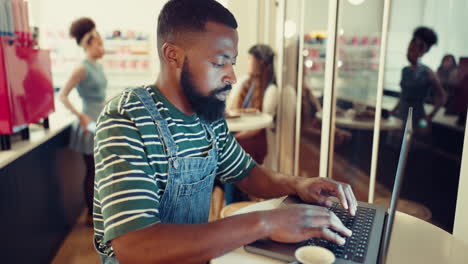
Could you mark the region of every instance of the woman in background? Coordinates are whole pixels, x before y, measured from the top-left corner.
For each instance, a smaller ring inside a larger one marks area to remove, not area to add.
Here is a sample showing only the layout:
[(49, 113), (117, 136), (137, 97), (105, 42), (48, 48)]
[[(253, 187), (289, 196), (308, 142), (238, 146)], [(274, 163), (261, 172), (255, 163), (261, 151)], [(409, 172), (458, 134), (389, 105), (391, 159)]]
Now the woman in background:
[(446, 109), (445, 114), (456, 114), (455, 107), (455, 100), (454, 96), (455, 88), (458, 83), (457, 74), (457, 64), (454, 56), (450, 54), (444, 56), (439, 67), (437, 71), (437, 75), (440, 81), (443, 88), (447, 95), (447, 101), (445, 105)]
[[(84, 49), (85, 57), (72, 73), (66, 84), (60, 91), (60, 100), (80, 121), (73, 123), (70, 141), (70, 147), (74, 150), (82, 154), (86, 167), (86, 174), (84, 184), (85, 201), (88, 208), (88, 223), (92, 223), (93, 202), (94, 188), (94, 158), (93, 154), (94, 146), (93, 138), (94, 138), (95, 123), (100, 113), (104, 106), (106, 94), (107, 80), (101, 65), (97, 61), (104, 56), (103, 40), (96, 30), (95, 23), (89, 18), (80, 18), (72, 23), (70, 30), (70, 34), (76, 41), (78, 45)], [(76, 87), (82, 102), (82, 107), (81, 111), (69, 100), (69, 93)]]
[[(276, 115), (277, 99), (277, 92), (276, 79), (274, 69), (274, 53), (270, 46), (259, 44), (249, 48), (248, 67), (248, 76), (241, 81), (234, 87), (232, 92), (228, 99), (227, 106), (228, 112), (261, 112), (269, 114), (274, 117)], [(256, 130), (236, 132), (235, 136), (237, 140), (247, 153), (249, 153), (257, 163), (262, 164), (267, 153), (267, 142), (266, 129), (260, 129)]]
[[(233, 89), (227, 101), (227, 112), (232, 113), (261, 112), (269, 114), (275, 117), (278, 98), (277, 92), (276, 79), (274, 69), (274, 53), (271, 47), (262, 44), (258, 44), (249, 49), (248, 64), (248, 75), (240, 80)], [(235, 133), (235, 137), (244, 150), (251, 155), (254, 160), (259, 164), (263, 163), (268, 152), (267, 133), (266, 129), (257, 129), (259, 130), (243, 131)], [(225, 184), (224, 187), (226, 205), (235, 202), (249, 200), (249, 197), (241, 192), (234, 184)]]
[[(445, 93), (436, 74), (428, 67), (420, 62), (421, 58), (428, 52), (433, 45), (437, 43), (437, 35), (432, 29), (425, 27), (419, 27), (414, 31), (412, 39), (409, 44), (407, 52), (407, 58), (410, 65), (402, 69), (402, 78), (400, 83), (401, 89), (401, 94), (399, 103), (393, 111), (394, 116), (406, 121), (409, 107), (413, 107), (413, 125), (423, 129), (429, 126), (440, 107), (444, 105), (446, 98)], [(430, 89), (434, 89), (434, 108), (427, 116), (424, 108), (424, 103), (429, 94)]]

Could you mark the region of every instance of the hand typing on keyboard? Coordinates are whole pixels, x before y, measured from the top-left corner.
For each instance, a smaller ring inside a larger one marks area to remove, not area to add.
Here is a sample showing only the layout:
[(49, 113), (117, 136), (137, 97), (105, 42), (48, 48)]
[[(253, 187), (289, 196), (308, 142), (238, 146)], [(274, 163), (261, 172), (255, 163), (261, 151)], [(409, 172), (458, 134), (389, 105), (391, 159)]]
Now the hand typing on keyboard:
[(339, 199), (342, 206), (349, 214), (353, 216), (356, 214), (357, 206), (357, 201), (355, 197), (352, 189), (350, 185), (325, 178), (300, 178), (296, 186), (296, 192), (299, 197), (305, 202), (314, 203), (325, 206), (330, 207), (334, 204), (328, 197), (330, 196), (334, 196)]
[(333, 243), (343, 245), (345, 241), (344, 237), (349, 237), (353, 234), (350, 229), (346, 228), (334, 212), (324, 207), (304, 204), (298, 204), (294, 205), (290, 205), (284, 208), (260, 212), (263, 214), (263, 223), (266, 224), (269, 232), (268, 236), (273, 240), (280, 242), (292, 243), (304, 241), (311, 237), (322, 238)]
[(338, 203), (333, 203), (332, 207), (329, 210), (335, 213), (336, 216), (340, 219), (343, 224), (353, 232), (353, 236), (346, 238), (346, 245), (339, 245), (320, 238), (312, 238), (305, 242), (306, 245), (319, 246), (326, 248), (332, 251), (336, 257), (354, 261), (360, 263), (364, 262), (368, 246), (369, 238), (371, 232), (373, 220), (375, 215), (375, 209), (362, 207), (359, 206), (355, 216), (350, 216), (346, 210), (341, 207)]

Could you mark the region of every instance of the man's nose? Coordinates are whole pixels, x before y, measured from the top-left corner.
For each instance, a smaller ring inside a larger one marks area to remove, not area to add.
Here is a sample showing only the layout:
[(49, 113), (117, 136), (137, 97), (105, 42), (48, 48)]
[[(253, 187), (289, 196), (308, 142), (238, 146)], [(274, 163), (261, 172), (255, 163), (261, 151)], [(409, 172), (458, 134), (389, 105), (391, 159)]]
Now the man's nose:
[(237, 79), (235, 73), (234, 68), (232, 64), (229, 64), (226, 75), (223, 81), (225, 83), (227, 83), (231, 85), (235, 84), (237, 81)]

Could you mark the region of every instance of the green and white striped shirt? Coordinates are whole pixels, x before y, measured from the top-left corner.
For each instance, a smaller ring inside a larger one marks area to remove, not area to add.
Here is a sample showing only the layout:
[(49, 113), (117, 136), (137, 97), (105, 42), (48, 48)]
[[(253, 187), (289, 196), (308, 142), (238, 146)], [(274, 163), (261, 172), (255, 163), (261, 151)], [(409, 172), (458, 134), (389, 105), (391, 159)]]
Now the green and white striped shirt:
[[(95, 139), (95, 170), (96, 168), (94, 199), (94, 237), (96, 246), (101, 253), (113, 257), (113, 252), (109, 241), (119, 236), (160, 222), (160, 201), (166, 186), (168, 174), (168, 157), (165, 152), (156, 127), (149, 113), (135, 94), (126, 91), (108, 103), (99, 117)], [(211, 145), (206, 138), (204, 130), (197, 115), (188, 116), (180, 111), (162, 95), (156, 87), (149, 85), (146, 89), (150, 92), (161, 115), (166, 120), (174, 140), (178, 146), (178, 157), (205, 157)], [(237, 182), (249, 175), (251, 170), (256, 164), (250, 156), (246, 154), (229, 131), (225, 120), (220, 120), (210, 124), (215, 133), (218, 146), (218, 159), (217, 178), (222, 182)]]

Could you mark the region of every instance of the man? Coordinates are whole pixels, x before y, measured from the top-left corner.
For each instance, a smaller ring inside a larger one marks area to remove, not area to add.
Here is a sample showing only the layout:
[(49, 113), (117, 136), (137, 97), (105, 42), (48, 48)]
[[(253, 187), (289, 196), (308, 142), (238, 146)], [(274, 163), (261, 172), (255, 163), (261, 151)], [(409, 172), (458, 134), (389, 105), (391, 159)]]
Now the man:
[(161, 65), (161, 71), (154, 85), (125, 92), (108, 104), (99, 118), (95, 147), (96, 172), (94, 213), (95, 235), (95, 244), (104, 263), (202, 263), (255, 240), (266, 237), (285, 242), (295, 242), (307, 239), (313, 236), (320, 237), (342, 244), (351, 233), (332, 212), (322, 207), (306, 205), (234, 216), (207, 223), (212, 188), (215, 177), (224, 182), (235, 183), (242, 190), (257, 197), (269, 198), (292, 194), (297, 194), (304, 200), (330, 206), (327, 195), (337, 196), (344, 207), (354, 214), (357, 204), (350, 186), (325, 179), (308, 179), (274, 173), (257, 164), (239, 146), (229, 131), (223, 117), (226, 95), (236, 81), (233, 68), (237, 54), (237, 22), (230, 12), (214, 0), (171, 0), (164, 6), (158, 19), (158, 48)]

